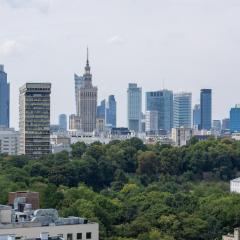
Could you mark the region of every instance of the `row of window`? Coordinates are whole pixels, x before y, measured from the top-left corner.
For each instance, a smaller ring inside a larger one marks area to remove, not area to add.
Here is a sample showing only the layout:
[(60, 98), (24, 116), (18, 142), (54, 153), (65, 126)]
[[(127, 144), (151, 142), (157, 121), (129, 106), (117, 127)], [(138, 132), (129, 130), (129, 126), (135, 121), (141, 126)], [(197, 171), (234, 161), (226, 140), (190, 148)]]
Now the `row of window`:
[[(78, 240), (82, 240), (83, 238), (83, 234), (81, 233), (77, 233), (76, 235), (76, 239)], [(87, 232), (86, 235), (86, 239), (92, 239), (92, 233), (91, 232)], [(69, 233), (68, 235), (67, 233), (67, 240), (73, 240), (73, 234)]]

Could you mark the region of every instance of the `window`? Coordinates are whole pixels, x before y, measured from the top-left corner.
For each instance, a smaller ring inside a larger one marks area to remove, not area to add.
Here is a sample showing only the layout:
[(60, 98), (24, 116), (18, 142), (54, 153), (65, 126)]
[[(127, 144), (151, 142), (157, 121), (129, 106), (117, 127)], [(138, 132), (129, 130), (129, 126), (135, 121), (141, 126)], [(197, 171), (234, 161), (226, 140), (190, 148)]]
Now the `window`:
[(73, 238), (72, 234), (68, 233), (67, 236), (67, 240), (73, 240)]
[(81, 240), (82, 238), (82, 233), (77, 233), (77, 240)]
[(92, 236), (91, 232), (87, 232), (86, 235), (86, 239), (91, 239), (92, 237)]

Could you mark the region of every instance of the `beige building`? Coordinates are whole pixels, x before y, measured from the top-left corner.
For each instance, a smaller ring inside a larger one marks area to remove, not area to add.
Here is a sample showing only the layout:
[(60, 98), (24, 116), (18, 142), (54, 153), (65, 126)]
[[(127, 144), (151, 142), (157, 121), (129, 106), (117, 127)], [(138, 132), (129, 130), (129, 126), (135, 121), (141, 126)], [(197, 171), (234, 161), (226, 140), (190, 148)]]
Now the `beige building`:
[(178, 147), (186, 145), (188, 141), (192, 138), (193, 134), (193, 130), (191, 128), (181, 127), (179, 128), (173, 128), (172, 131), (172, 139), (174, 143), (175, 146), (180, 146)]
[(235, 228), (234, 230), (234, 234), (230, 234), (222, 236), (222, 240), (240, 240), (240, 228)]
[(51, 83), (26, 83), (20, 88), (19, 107), (19, 119), (20, 141), (20, 154), (25, 154), (33, 158), (37, 158), (50, 153), (51, 152), (50, 141), (50, 105)]
[(92, 86), (92, 75), (90, 72), (90, 67), (88, 57), (88, 53), (87, 55), (87, 62), (85, 68), (85, 72), (83, 76), (83, 82), (81, 87), (77, 90), (78, 92), (79, 93), (75, 95), (79, 98), (76, 100), (77, 104), (77, 114), (80, 118), (80, 129), (84, 132), (93, 132), (96, 128), (96, 121), (97, 101), (97, 87)]

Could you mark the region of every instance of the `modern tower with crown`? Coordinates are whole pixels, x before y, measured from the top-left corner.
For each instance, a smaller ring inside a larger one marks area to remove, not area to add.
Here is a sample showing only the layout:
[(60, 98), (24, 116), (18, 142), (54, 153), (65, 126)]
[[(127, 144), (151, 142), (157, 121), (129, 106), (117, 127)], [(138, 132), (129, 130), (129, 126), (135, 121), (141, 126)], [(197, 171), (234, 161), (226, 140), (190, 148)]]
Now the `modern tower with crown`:
[(78, 95), (77, 93), (78, 98), (77, 111), (77, 115), (80, 119), (80, 129), (84, 132), (93, 132), (96, 128), (96, 118), (97, 98), (97, 87), (92, 86), (92, 75), (90, 71), (89, 59), (88, 52), (88, 48), (87, 51), (87, 60), (85, 68), (85, 72), (83, 76), (83, 80), (82, 85), (78, 90)]

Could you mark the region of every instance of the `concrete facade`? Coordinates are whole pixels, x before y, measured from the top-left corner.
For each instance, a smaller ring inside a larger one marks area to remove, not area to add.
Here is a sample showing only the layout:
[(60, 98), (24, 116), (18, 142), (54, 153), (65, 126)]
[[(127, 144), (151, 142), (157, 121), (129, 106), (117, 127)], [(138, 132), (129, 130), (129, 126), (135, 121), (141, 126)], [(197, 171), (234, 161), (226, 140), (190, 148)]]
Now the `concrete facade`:
[(19, 107), (19, 118), (20, 140), (20, 154), (25, 154), (33, 158), (37, 158), (50, 153), (51, 152), (50, 143), (50, 103), (51, 83), (26, 83), (20, 88)]

